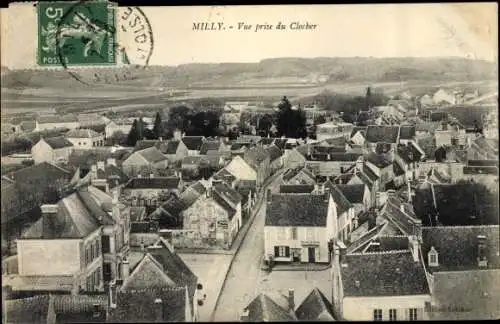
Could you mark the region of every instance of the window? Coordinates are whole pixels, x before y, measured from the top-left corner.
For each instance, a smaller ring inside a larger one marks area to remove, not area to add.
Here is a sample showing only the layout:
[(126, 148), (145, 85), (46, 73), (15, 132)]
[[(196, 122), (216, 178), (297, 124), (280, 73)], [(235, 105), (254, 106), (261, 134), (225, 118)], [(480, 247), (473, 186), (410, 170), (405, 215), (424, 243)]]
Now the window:
[(415, 308), (410, 308), (409, 311), (409, 319), (410, 321), (414, 321), (417, 320), (417, 309)]
[(107, 282), (111, 280), (112, 270), (111, 264), (109, 263), (104, 263), (103, 266), (103, 280)]
[(102, 252), (105, 253), (109, 253), (110, 251), (110, 237), (106, 235), (103, 235), (102, 240)]
[(293, 240), (297, 240), (297, 229), (296, 227), (292, 227), (291, 230), (291, 239)]
[(437, 266), (439, 265), (438, 260), (438, 254), (434, 247), (431, 247), (431, 249), (428, 254), (428, 262), (429, 266)]
[(314, 229), (310, 228), (308, 228), (306, 234), (307, 240), (310, 241), (314, 240), (315, 236), (314, 238)]
[(396, 321), (397, 319), (397, 310), (395, 309), (390, 309), (389, 312), (389, 320), (392, 321)]
[(290, 255), (290, 250), (288, 246), (275, 246), (275, 257), (289, 257)]
[(382, 321), (382, 309), (374, 309), (373, 313), (373, 317), (374, 321)]

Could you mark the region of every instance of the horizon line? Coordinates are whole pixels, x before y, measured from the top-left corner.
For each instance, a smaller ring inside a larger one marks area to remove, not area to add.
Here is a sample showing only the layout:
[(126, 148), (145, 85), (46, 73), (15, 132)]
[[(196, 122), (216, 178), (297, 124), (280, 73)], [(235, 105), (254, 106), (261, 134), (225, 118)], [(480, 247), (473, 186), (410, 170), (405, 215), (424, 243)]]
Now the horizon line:
[[(421, 60), (444, 59), (450, 59), (481, 62), (497, 63), (498, 56), (492, 60), (481, 58), (476, 59), (474, 58), (469, 58), (461, 56), (388, 56), (384, 57), (370, 56), (319, 56), (315, 57), (287, 56), (279, 56), (277, 57), (270, 57), (264, 58), (254, 61), (223, 61), (219, 62), (209, 61), (203, 61), (172, 64), (149, 64), (143, 67), (177, 67), (189, 65), (210, 65), (233, 64), (256, 64), (264, 62), (262, 61), (275, 60), (299, 60), (338, 59), (369, 59), (380, 60), (403, 59), (416, 59)], [(59, 70), (63, 67), (56, 66), (44, 67), (40, 66), (19, 68), (11, 67), (5, 65), (1, 65), (2, 68), (6, 68), (10, 70)], [(106, 69), (120, 68), (133, 66), (137, 66), (137, 64), (128, 64), (130, 65), (96, 66), (90, 68)], [(89, 68), (84, 65), (79, 66), (68, 66), (67, 69), (77, 68), (75, 69), (85, 68)]]

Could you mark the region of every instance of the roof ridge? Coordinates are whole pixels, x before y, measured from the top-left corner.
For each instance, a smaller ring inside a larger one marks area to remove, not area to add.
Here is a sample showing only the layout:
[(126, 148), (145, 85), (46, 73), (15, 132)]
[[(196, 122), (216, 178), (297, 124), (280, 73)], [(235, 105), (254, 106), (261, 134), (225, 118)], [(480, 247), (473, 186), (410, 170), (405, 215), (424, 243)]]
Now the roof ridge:
[(356, 252), (348, 254), (350, 255), (356, 255), (354, 256), (363, 255), (376, 255), (393, 254), (397, 254), (410, 253), (412, 252), (408, 249), (404, 249), (406, 250), (390, 250), (386, 251), (370, 252)]
[(440, 229), (447, 229), (466, 228), (474, 228), (495, 227), (500, 228), (500, 225), (496, 224), (490, 224), (488, 225), (466, 225), (460, 226), (462, 225), (441, 226), (422, 226), (422, 229), (435, 229), (433, 228)]

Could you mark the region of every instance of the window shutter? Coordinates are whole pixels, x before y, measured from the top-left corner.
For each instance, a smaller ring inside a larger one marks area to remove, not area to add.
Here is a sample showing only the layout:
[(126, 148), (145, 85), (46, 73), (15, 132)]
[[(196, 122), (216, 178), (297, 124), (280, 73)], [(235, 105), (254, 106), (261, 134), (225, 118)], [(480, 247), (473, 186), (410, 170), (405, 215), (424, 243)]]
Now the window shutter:
[(274, 250), (275, 257), (278, 257), (279, 255), (279, 248), (280, 247), (276, 246), (275, 245)]
[(288, 257), (290, 256), (290, 249), (287, 245), (285, 248), (285, 256)]

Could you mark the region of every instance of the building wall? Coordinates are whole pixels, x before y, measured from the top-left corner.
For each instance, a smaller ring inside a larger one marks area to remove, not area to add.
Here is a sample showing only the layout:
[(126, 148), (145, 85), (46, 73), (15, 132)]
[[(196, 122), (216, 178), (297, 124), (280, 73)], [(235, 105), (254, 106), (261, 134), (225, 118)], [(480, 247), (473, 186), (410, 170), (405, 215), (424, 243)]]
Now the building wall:
[(19, 239), (17, 243), (19, 274), (23, 276), (36, 275), (71, 275), (81, 270), (81, 263), (80, 254), (81, 256), (80, 244), (83, 240), (77, 239), (72, 240), (66, 239), (46, 240), (42, 239), (38, 240), (25, 240)]
[(293, 169), (302, 167), (304, 166), (306, 162), (306, 158), (296, 150), (292, 149), (293, 150), (285, 150), (284, 159), (284, 167)]
[(142, 168), (150, 166), (149, 165), (149, 164), (141, 155), (136, 152), (135, 152), (126, 159), (122, 164), (122, 168), (124, 172), (125, 173), (130, 176), (133, 175), (137, 174)]
[[(309, 262), (308, 257), (308, 247), (316, 247), (316, 262), (329, 262), (328, 243), (329, 238), (328, 235), (328, 231), (326, 227), (296, 227), (297, 231), (297, 239), (292, 239), (292, 227), (272, 226), (264, 226), (265, 242), (265, 254), (266, 258), (270, 255), (272, 255), (276, 261), (292, 262), (294, 250), (295, 248), (300, 255), (300, 262)], [(290, 249), (290, 257), (275, 257), (275, 246), (288, 246)]]
[(334, 176), (338, 175), (342, 173), (355, 163), (355, 161), (307, 161), (305, 164), (307, 168), (311, 170), (316, 176)]
[(235, 239), (242, 225), (242, 207), (240, 202), (237, 206), (237, 209), (235, 214), (231, 220), (230, 224), (230, 228), (231, 242)]
[[(229, 215), (227, 211), (210, 197), (203, 195), (191, 206), (182, 213), (184, 222), (183, 229), (186, 230), (192, 231), (192, 237), (194, 245), (199, 245), (205, 243), (202, 241), (209, 240), (215, 244), (223, 246), (230, 243), (230, 228)], [(223, 228), (219, 222), (226, 223), (227, 227)]]
[(56, 162), (66, 162), (69, 160), (69, 156), (70, 156), (73, 150), (73, 147), (65, 147), (63, 148), (52, 150), (53, 161)]
[(105, 126), (105, 136), (108, 137), (112, 136), (114, 133), (119, 131), (125, 134), (127, 134), (130, 132), (132, 125), (133, 124), (127, 125), (118, 125), (113, 122), (110, 123)]
[(75, 122), (57, 123), (44, 123), (40, 124), (37, 120), (36, 122), (36, 126), (35, 130), (37, 131), (50, 130), (66, 128), (72, 130), (70, 129), (75, 129), (79, 127), (80, 126), (79, 122)]
[(246, 163), (240, 156), (237, 156), (233, 158), (233, 159), (225, 168), (232, 174), (236, 176), (238, 179), (243, 180), (254, 180), (254, 182), (257, 178), (257, 172)]
[(32, 147), (31, 152), (34, 163), (37, 164), (44, 162), (52, 162), (52, 150), (50, 146), (44, 141), (41, 140)]
[(314, 179), (312, 179), (304, 173), (302, 172), (300, 172), (294, 177), (288, 181), (288, 184), (297, 184), (302, 183), (310, 185), (314, 185), (316, 183)]
[(412, 295), (410, 296), (368, 297), (348, 297), (344, 296), (342, 306), (343, 319), (348, 321), (352, 320), (361, 321), (373, 321), (373, 313), (374, 309), (382, 309), (383, 321), (389, 321), (389, 309), (397, 309), (397, 320), (409, 320), (408, 313), (408, 309), (413, 308), (417, 308), (417, 320), (427, 318), (424, 311), (426, 302), (430, 302), (432, 296), (428, 295)]
[(104, 136), (95, 136), (97, 137), (87, 138), (68, 138), (69, 141), (73, 144), (76, 149), (90, 149), (96, 146), (103, 146), (104, 142)]
[(158, 199), (159, 196), (163, 194), (167, 194), (171, 192), (172, 192), (178, 195), (180, 194), (180, 192), (178, 188), (172, 189), (165, 188), (159, 189), (145, 188), (147, 189), (128, 189), (124, 188), (122, 190), (124, 197), (129, 198), (135, 197), (137, 198), (141, 198), (149, 200)]

